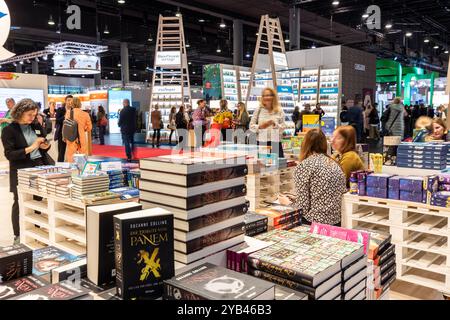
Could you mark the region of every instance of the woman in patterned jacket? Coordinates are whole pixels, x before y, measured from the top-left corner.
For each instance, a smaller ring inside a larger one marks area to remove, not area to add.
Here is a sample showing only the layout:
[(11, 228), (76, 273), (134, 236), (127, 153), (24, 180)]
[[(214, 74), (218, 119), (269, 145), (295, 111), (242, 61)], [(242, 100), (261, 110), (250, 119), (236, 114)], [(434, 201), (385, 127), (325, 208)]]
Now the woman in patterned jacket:
[[(309, 224), (315, 222), (337, 226), (340, 226), (341, 218), (341, 206), (343, 194), (347, 192), (345, 175), (337, 162), (327, 155), (327, 141), (325, 136), (321, 130), (315, 129), (307, 133), (301, 147), (300, 162), (295, 170), (294, 175), (296, 194), (296, 198), (292, 200), (292, 205), (302, 210), (302, 224)], [(283, 197), (279, 199), (282, 204), (287, 204), (287, 199)]]

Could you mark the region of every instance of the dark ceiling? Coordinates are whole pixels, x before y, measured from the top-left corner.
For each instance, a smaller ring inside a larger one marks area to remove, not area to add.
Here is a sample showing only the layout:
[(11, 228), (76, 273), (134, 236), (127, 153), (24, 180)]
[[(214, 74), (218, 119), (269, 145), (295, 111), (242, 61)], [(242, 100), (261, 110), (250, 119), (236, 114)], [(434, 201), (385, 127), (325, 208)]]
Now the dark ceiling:
[[(200, 84), (202, 65), (210, 63), (232, 63), (233, 19), (241, 19), (244, 23), (244, 65), (250, 65), (254, 49), (260, 16), (267, 13), (280, 17), (287, 38), (289, 34), (289, 9), (295, 5), (301, 9), (301, 48), (307, 48), (314, 44), (318, 46), (342, 44), (374, 53), (380, 57), (400, 59), (408, 64), (420, 66), (444, 73), (448, 55), (444, 53), (447, 49), (448, 39), (450, 0), (412, 0), (408, 1), (390, 0), (365, 1), (355, 0), (339, 1), (339, 6), (332, 6), (332, 0), (190, 0), (185, 1), (167, 0), (126, 0), (126, 4), (118, 4), (116, 0), (6, 0), (11, 12), (13, 29), (6, 47), (19, 55), (43, 49), (49, 43), (69, 40), (109, 45), (110, 50), (102, 56), (102, 76), (111, 79), (120, 79), (120, 42), (128, 42), (130, 47), (130, 66), (131, 80), (138, 81), (150, 80), (151, 74), (145, 67), (152, 67), (158, 15), (174, 15), (178, 10), (183, 14), (187, 44), (191, 45), (188, 50), (192, 84)], [(382, 30), (368, 30), (361, 15), (372, 2), (381, 7)], [(67, 16), (65, 10), (70, 3), (79, 5), (82, 10), (82, 29), (73, 31), (67, 30), (65, 23)], [(39, 72), (53, 74), (51, 66), (42, 60)], [(414, 35), (405, 41), (405, 31), (411, 31)], [(383, 27), (388, 21), (394, 25), (389, 31)], [(223, 29), (219, 28), (222, 17), (228, 26)], [(50, 15), (56, 22), (55, 26), (48, 26)], [(423, 43), (424, 37), (431, 38), (429, 43)], [(215, 52), (218, 47), (222, 49), (221, 53)], [(103, 33), (107, 27), (109, 34)]]

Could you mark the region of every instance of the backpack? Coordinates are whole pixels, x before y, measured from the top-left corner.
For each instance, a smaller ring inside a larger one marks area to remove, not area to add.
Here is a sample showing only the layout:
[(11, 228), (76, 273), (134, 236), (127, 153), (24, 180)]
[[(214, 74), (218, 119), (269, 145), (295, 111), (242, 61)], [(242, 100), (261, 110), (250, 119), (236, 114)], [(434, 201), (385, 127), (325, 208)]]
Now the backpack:
[(78, 124), (74, 119), (74, 114), (73, 107), (70, 112), (70, 117), (69, 119), (65, 119), (63, 123), (62, 134), (63, 139), (68, 141), (71, 142), (75, 142), (78, 138)]

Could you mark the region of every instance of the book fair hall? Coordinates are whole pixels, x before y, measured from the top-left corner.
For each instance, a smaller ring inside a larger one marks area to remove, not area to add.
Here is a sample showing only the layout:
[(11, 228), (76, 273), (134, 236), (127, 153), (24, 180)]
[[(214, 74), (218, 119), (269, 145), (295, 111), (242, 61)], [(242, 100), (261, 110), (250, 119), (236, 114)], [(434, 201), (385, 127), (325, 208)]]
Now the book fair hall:
[(298, 300), (305, 306), (316, 300), (366, 301), (409, 300), (450, 300), (450, 76), (449, 57), (450, 3), (446, 1), (415, 0), (309, 1), (275, 0), (83, 0), (0, 0), (0, 307), (5, 300), (116, 300), (117, 305), (127, 300), (160, 300), (169, 307), (181, 300), (184, 314), (189, 314), (190, 300), (228, 301), (229, 315), (248, 303), (253, 307), (239, 314), (268, 315), (271, 306)]

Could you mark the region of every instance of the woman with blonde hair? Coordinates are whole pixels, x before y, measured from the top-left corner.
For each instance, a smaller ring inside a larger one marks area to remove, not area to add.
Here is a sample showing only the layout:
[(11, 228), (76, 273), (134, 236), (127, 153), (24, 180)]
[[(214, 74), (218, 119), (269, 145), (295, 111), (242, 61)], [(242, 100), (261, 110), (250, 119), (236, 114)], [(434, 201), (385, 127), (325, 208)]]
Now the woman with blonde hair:
[(73, 157), (75, 153), (82, 154), (88, 154), (89, 147), (88, 144), (88, 135), (90, 136), (93, 126), (89, 114), (85, 112), (81, 109), (82, 106), (81, 101), (78, 97), (74, 97), (72, 103), (66, 106), (67, 110), (66, 112), (65, 119), (71, 119), (77, 122), (78, 130), (78, 136), (76, 140), (72, 142), (65, 139), (67, 145), (66, 154), (66, 160), (69, 162), (73, 162)]
[(447, 141), (447, 135), (448, 133), (447, 126), (444, 121), (440, 118), (437, 118), (432, 121), (431, 127), (430, 125), (429, 130), (429, 134), (425, 139), (425, 141)]
[(250, 129), (257, 134), (257, 144), (259, 145), (271, 147), (273, 153), (277, 153), (282, 159), (284, 156), (281, 141), (281, 139), (283, 132), (286, 127), (285, 120), (285, 115), (280, 105), (277, 93), (273, 88), (265, 88), (262, 93), (259, 107), (255, 110), (250, 123)]

